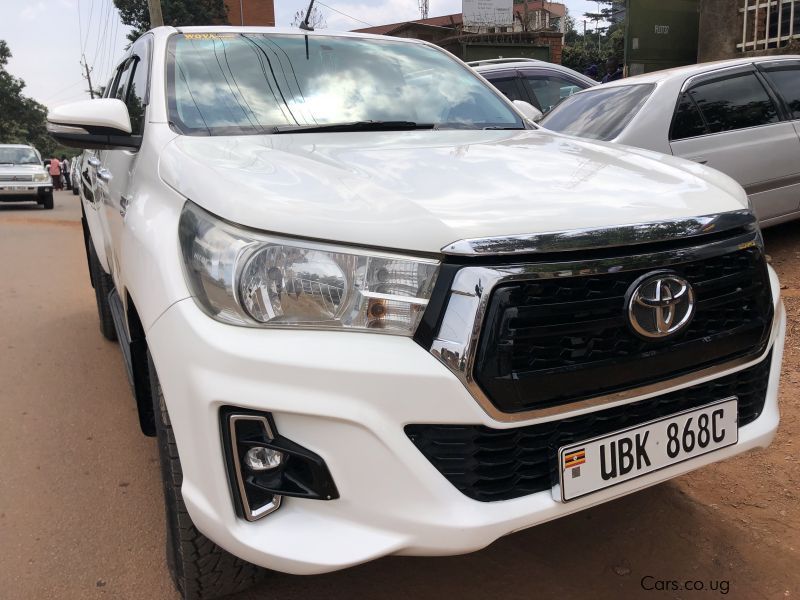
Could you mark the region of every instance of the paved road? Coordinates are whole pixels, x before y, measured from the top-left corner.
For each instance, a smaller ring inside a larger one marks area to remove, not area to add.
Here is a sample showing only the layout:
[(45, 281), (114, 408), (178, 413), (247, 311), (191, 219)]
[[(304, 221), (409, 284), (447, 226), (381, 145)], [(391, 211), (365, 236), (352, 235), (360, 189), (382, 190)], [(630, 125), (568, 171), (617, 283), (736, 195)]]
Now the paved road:
[[(175, 599), (164, 563), (163, 513), (155, 443), (140, 434), (118, 347), (101, 339), (83, 251), (77, 199), (67, 193), (58, 193), (54, 212), (23, 205), (0, 205), (0, 503), (0, 598), (23, 599), (65, 598)], [(278, 575), (238, 600), (262, 598), (300, 599), (317, 598), (541, 598), (708, 598), (724, 595), (719, 591), (660, 592), (642, 590), (641, 580), (696, 580), (728, 590), (727, 598), (792, 598), (800, 594), (798, 511), (798, 461), (791, 442), (798, 432), (798, 408), (792, 403), (799, 389), (800, 340), (793, 321), (784, 375), (784, 419), (780, 435), (772, 447), (582, 513), (507, 537), (478, 553), (452, 558), (389, 558), (331, 575), (306, 578)], [(775, 264), (787, 284), (787, 305), (793, 318), (800, 320), (800, 277), (798, 271), (800, 225), (789, 225), (768, 233), (767, 242)]]

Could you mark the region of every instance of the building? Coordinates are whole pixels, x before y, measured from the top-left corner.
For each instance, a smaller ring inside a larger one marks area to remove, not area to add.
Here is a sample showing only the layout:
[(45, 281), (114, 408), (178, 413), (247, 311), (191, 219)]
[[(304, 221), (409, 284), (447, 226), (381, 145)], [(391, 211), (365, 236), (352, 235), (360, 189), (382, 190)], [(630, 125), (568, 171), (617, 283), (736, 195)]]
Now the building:
[(779, 54), (793, 54), (800, 53), (800, 0), (772, 0), (768, 3), (761, 0), (700, 0), (700, 20), (698, 58), (698, 62), (735, 58)]
[(441, 46), (464, 60), (479, 60), (491, 58), (510, 57), (536, 58), (560, 64), (565, 28), (566, 7), (560, 3), (542, 0), (514, 3), (514, 21), (511, 27), (482, 27), (465, 29), (462, 13), (358, 29), (358, 32), (419, 39)]
[(225, 4), (228, 10), (228, 22), (232, 25), (259, 26), (275, 26), (274, 0), (225, 0)]
[[(625, 62), (628, 74), (632, 75), (691, 64), (697, 63), (699, 20), (699, 0), (628, 0), (625, 10)], [(731, 2), (736, 0), (725, 0)]]

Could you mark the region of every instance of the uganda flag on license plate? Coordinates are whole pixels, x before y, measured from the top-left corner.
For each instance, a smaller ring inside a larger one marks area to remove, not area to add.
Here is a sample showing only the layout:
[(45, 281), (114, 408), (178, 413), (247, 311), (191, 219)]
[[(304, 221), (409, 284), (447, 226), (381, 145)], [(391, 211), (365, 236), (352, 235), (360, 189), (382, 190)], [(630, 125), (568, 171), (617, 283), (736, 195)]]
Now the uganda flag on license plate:
[(582, 464), (586, 462), (586, 457), (585, 448), (574, 450), (564, 455), (564, 469), (568, 469)]

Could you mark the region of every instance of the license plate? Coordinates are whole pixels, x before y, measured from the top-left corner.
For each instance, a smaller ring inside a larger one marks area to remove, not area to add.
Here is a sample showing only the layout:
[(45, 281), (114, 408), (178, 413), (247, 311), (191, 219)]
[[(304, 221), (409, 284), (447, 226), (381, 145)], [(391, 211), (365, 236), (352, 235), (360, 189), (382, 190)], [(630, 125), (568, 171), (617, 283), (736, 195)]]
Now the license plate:
[(736, 443), (738, 439), (738, 425), (737, 398), (730, 397), (702, 407), (675, 414), (640, 425), (559, 448), (558, 455), (560, 479), (560, 500), (566, 502)]

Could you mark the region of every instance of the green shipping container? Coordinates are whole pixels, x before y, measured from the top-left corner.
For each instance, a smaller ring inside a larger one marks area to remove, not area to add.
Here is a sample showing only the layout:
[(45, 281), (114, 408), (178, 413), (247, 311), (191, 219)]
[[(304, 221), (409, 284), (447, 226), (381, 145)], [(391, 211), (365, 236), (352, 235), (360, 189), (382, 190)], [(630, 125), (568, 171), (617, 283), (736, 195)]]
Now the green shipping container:
[(626, 39), (625, 62), (628, 68), (628, 74), (632, 75), (696, 63), (697, 59), (699, 24), (699, 0), (626, 0)]

